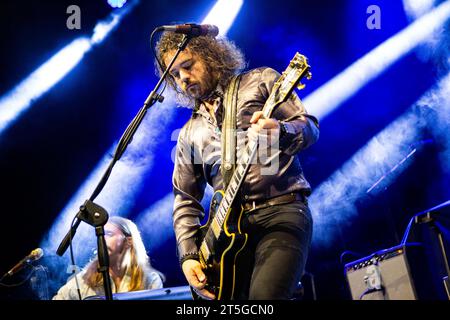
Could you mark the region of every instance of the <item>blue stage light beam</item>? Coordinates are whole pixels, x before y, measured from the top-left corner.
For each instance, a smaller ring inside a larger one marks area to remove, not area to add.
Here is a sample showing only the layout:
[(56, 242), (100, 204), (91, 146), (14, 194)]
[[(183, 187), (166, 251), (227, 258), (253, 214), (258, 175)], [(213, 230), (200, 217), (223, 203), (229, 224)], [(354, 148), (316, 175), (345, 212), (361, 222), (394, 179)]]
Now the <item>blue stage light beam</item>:
[(64, 77), (69, 72), (77, 65), (91, 46), (89, 38), (78, 38), (61, 50), (49, 60), (36, 70), (9, 92), (0, 99), (0, 133), (4, 130), (22, 113), (28, 109), (31, 105)]
[[(439, 94), (434, 96), (430, 96), (423, 100), (422, 103), (428, 106), (436, 112), (437, 116), (435, 121), (430, 127), (432, 135), (440, 144), (438, 155), (443, 175), (443, 187), (449, 195), (450, 191), (450, 114), (450, 77), (447, 77), (445, 81), (441, 82), (440, 87)], [(450, 54), (448, 60), (450, 66)]]
[(211, 24), (216, 25), (219, 29), (219, 36), (225, 36), (231, 27), (233, 23), (243, 4), (243, 0), (219, 0), (214, 6), (202, 22), (204, 24)]
[(141, 214), (138, 217), (135, 222), (141, 231), (141, 235), (148, 251), (151, 251), (164, 243), (164, 241), (173, 235), (172, 218), (172, 213), (174, 197), (171, 192), (164, 197), (156, 202)]
[[(95, 28), (91, 37), (80, 37), (76, 39), (62, 49), (46, 62), (37, 69), (10, 91), (0, 98), (0, 133), (6, 129), (37, 100), (41, 97), (70, 72), (95, 45), (99, 45), (117, 26), (121, 20), (134, 7), (133, 3), (122, 10), (113, 12), (107, 19), (98, 23)], [(135, 0), (134, 4), (138, 3)]]
[(436, 2), (436, 0), (403, 0), (403, 4), (406, 14), (414, 19), (416, 19), (422, 16), (431, 10), (434, 6)]
[[(450, 134), (448, 128), (450, 128), (450, 83), (447, 83), (447, 88), (442, 88), (447, 93), (442, 95), (443, 98), (448, 97), (439, 103), (439, 108), (434, 109), (439, 115), (434, 124), (430, 128), (433, 135), (437, 140), (441, 141), (442, 146), (438, 155), (442, 169), (443, 177), (442, 190), (450, 190)], [(427, 61), (431, 61), (435, 64), (438, 74), (447, 73), (450, 69), (450, 48), (449, 44), (450, 38), (450, 32), (436, 32), (427, 40), (417, 53), (420, 60)], [(405, 11), (409, 18), (416, 19), (430, 11), (435, 4), (437, 0), (403, 0)]]
[[(156, 148), (164, 131), (175, 117), (176, 111), (176, 98), (169, 92), (165, 92), (165, 102), (151, 109), (142, 123), (122, 158), (117, 162), (109, 179), (103, 190), (94, 201), (106, 209), (112, 215), (128, 216), (130, 205), (133, 204), (144, 179), (153, 166)], [(42, 242), (40, 246), (49, 252), (55, 252), (59, 244), (69, 229), (70, 224), (79, 207), (91, 194), (110, 162), (112, 153), (117, 143), (116, 141), (90, 175), (64, 208)], [(82, 259), (92, 252), (83, 245), (86, 239), (93, 236), (87, 232), (78, 232), (74, 241), (74, 252)], [(229, 27), (218, 24), (218, 20), (209, 20), (209, 23), (216, 24), (224, 35)], [(227, 11), (223, 1), (218, 1), (216, 5), (221, 5), (223, 12), (235, 12), (229, 8)], [(156, 220), (161, 211), (157, 213), (147, 210), (146, 215), (150, 213)], [(101, 27), (98, 32), (97, 38), (104, 33), (105, 27)], [(235, 5), (234, 1), (227, 1), (228, 6)], [(215, 5), (211, 11), (217, 10)], [(110, 24), (115, 24), (113, 19)], [(144, 230), (149, 226), (143, 226)]]
[[(439, 74), (446, 74), (449, 67), (448, 57), (450, 56), (450, 47), (448, 44), (450, 40), (450, 34), (444, 27), (440, 30), (438, 30), (429, 36), (418, 49), (416, 52), (417, 57), (421, 60), (426, 62), (431, 61), (436, 65)], [(405, 12), (408, 18), (413, 21), (421, 17), (431, 11), (437, 0), (403, 0)]]
[[(107, 183), (102, 191), (94, 201), (107, 210), (109, 214), (114, 215), (127, 216), (129, 209), (135, 202), (135, 197), (138, 193), (145, 178), (145, 172), (149, 171), (153, 166), (154, 162), (154, 156), (157, 152), (156, 148), (164, 131), (174, 116), (176, 108), (174, 108), (175, 100), (171, 95), (165, 94), (165, 102), (159, 105), (147, 114), (124, 155), (116, 164), (110, 177)], [(89, 198), (96, 185), (100, 180), (111, 160), (113, 152), (116, 146), (114, 145), (108, 151), (94, 170), (70, 200), (62, 211), (50, 230), (42, 247), (50, 251), (55, 251), (60, 242), (69, 228), (71, 220), (78, 211), (79, 207), (85, 200)], [(77, 234), (77, 241), (84, 238)]]
[(370, 81), (377, 77), (395, 62), (397, 61), (419, 45), (428, 39), (443, 26), (450, 16), (450, 0), (447, 0), (434, 9), (427, 13), (404, 29), (355, 62), (342, 72), (309, 95), (302, 101), (309, 109), (314, 110), (314, 114), (321, 120), (348, 99), (356, 93)]
[(108, 3), (111, 7), (116, 8), (120, 8), (124, 6), (126, 4), (127, 0), (107, 0)]
[[(413, 159), (414, 154), (425, 144), (430, 142), (421, 138), (422, 128), (432, 121), (434, 126), (434, 118), (428, 119), (430, 109), (436, 109), (442, 117), (450, 108), (450, 72), (432, 89), (425, 93), (410, 109), (373, 138), (339, 169), (335, 172), (325, 181), (315, 188), (309, 200), (315, 224), (314, 241), (316, 245), (328, 246), (332, 244), (339, 230), (336, 226), (347, 226), (357, 214), (356, 201), (370, 194), (375, 195), (386, 187), (402, 172), (406, 169)], [(448, 128), (439, 128), (444, 132), (448, 132)], [(442, 155), (448, 157), (449, 153)]]
[[(174, 233), (172, 216), (173, 210), (173, 202), (174, 200), (173, 193), (169, 193), (158, 201), (153, 204), (150, 208), (139, 214), (136, 223), (140, 228), (143, 240), (149, 246), (149, 250), (157, 248), (171, 237), (174, 237)], [(207, 211), (213, 194), (213, 188), (207, 185), (201, 204)]]

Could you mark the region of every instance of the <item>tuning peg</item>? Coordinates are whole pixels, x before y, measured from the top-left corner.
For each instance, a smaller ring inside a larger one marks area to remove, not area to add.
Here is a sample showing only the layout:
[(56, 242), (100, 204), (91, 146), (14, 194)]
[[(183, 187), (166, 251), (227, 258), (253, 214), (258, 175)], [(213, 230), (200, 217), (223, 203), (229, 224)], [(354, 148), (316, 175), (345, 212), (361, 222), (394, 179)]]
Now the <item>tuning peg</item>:
[(298, 89), (301, 90), (305, 88), (306, 86), (306, 85), (300, 82), (299, 83), (297, 86)]
[(309, 71), (308, 70), (306, 77), (309, 81), (312, 77), (312, 73)]

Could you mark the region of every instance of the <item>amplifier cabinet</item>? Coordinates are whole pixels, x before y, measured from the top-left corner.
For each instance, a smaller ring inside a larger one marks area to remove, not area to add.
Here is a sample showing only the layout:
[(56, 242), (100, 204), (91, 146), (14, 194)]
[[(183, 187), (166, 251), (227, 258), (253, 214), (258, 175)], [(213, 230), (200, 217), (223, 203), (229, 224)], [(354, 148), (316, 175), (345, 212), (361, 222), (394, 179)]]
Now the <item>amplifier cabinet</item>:
[(430, 286), (431, 280), (431, 275), (428, 270), (423, 247), (418, 244), (408, 244), (396, 246), (388, 249), (381, 250), (366, 257), (349, 263), (345, 265), (345, 273), (351, 294), (352, 300), (405, 300), (434, 299), (436, 296)]

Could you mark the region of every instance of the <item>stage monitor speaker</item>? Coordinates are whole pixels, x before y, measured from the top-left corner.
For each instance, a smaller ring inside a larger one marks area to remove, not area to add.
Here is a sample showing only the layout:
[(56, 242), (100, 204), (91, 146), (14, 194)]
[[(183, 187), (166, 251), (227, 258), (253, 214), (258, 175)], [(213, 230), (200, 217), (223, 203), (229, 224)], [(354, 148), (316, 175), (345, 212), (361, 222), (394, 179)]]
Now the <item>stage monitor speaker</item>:
[(353, 300), (404, 300), (435, 299), (436, 295), (426, 282), (430, 281), (430, 272), (428, 272), (424, 256), (424, 250), (422, 246), (418, 244), (406, 244), (379, 251), (367, 257), (349, 263), (345, 265), (345, 271), (347, 280)]

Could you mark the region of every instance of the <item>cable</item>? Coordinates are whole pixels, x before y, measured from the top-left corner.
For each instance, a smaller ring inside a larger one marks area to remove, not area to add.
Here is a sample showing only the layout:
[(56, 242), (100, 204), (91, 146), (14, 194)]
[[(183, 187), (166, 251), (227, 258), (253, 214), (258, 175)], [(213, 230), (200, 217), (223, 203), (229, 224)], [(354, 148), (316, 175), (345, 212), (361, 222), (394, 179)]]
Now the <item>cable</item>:
[(8, 284), (2, 283), (2, 282), (5, 277), (6, 276), (2, 276), (2, 278), (0, 280), (0, 286), (11, 288), (12, 287), (16, 287), (22, 285), (29, 280), (35, 271), (35, 268), (33, 268), (29, 275), (22, 281), (16, 284)]
[[(157, 28), (155, 28), (152, 32), (150, 38), (150, 46), (153, 54), (159, 66), (161, 71), (165, 71), (164, 70), (163, 66), (156, 52), (155, 47), (153, 44), (154, 40), (154, 36), (157, 32), (161, 31)], [(159, 95), (162, 95), (165, 90), (167, 85), (167, 80), (166, 82), (165, 80), (164, 85)]]
[(154, 37), (155, 33), (159, 31), (158, 28), (155, 28), (152, 32), (150, 38), (150, 44), (152, 51), (153, 54), (161, 70), (163, 70), (163, 67), (161, 62), (158, 57), (156, 53), (155, 48), (153, 44), (154, 40)]
[(409, 222), (402, 239), (401, 244), (401, 245), (405, 245), (409, 236), (409, 233), (413, 222), (416, 216), (416, 215), (412, 217)]
[[(82, 299), (81, 293), (77, 277), (76, 268), (75, 260), (73, 252), (72, 241), (72, 233), (70, 233), (69, 245), (71, 260), (72, 266), (74, 266), (75, 267), (73, 271), (75, 279), (76, 286), (79, 299), (79, 300), (83, 300)], [(75, 216), (72, 221), (71, 225), (71, 229), (72, 228), (77, 217)]]
[(362, 300), (363, 297), (368, 294), (371, 293), (379, 291), (381, 291), (383, 295), (384, 300), (385, 298), (384, 287), (380, 288), (382, 289), (372, 288), (368, 288), (359, 296), (359, 300)]
[(345, 263), (343, 261), (343, 257), (348, 254), (350, 254), (356, 257), (361, 258), (363, 255), (360, 253), (348, 250), (346, 250), (342, 252), (340, 256), (340, 262), (341, 264)]

